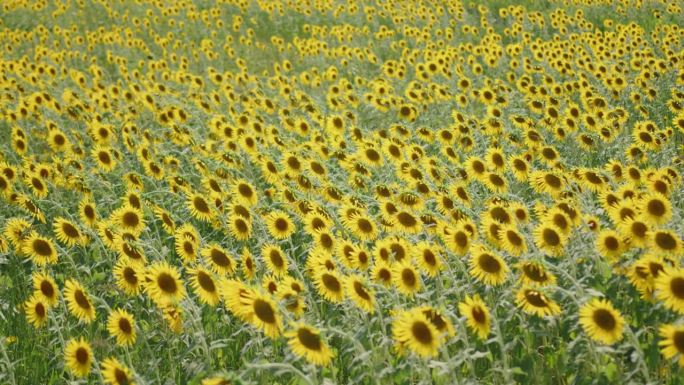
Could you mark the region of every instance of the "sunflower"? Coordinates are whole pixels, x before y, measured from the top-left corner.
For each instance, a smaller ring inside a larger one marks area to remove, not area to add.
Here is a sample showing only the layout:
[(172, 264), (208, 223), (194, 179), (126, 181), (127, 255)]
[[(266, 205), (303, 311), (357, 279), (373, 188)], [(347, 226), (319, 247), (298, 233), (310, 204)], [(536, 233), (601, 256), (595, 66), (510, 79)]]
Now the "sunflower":
[(283, 334), (288, 340), (288, 344), (292, 350), (296, 355), (305, 359), (312, 364), (320, 366), (327, 366), (331, 361), (334, 355), (328, 346), (322, 338), (319, 330), (304, 324), (300, 323), (294, 325), (292, 330)]
[(339, 303), (343, 301), (344, 297), (344, 279), (339, 276), (339, 274), (334, 271), (319, 269), (320, 270), (314, 273), (314, 283), (319, 294), (320, 295), (327, 300), (334, 303)]
[(36, 328), (39, 328), (46, 324), (48, 319), (48, 311), (50, 306), (46, 299), (39, 295), (33, 294), (24, 304), (24, 311), (25, 311), (27, 320)]
[(357, 213), (352, 215), (347, 219), (343, 219), (343, 222), (346, 228), (357, 238), (364, 241), (372, 241), (376, 239), (378, 235), (378, 231), (376, 225), (371, 218), (361, 213)]
[(430, 277), (435, 277), (444, 267), (444, 263), (441, 255), (443, 250), (438, 246), (426, 241), (421, 241), (412, 248), (413, 253), (413, 257), (417, 262), (419, 269)]
[(516, 292), (516, 300), (517, 306), (522, 308), (527, 313), (542, 317), (547, 316), (553, 316), (559, 314), (561, 310), (558, 304), (537, 289), (529, 287), (523, 286)]
[(345, 285), (348, 297), (351, 298), (355, 305), (368, 313), (375, 313), (375, 297), (373, 292), (369, 288), (364, 279), (359, 275), (351, 275), (346, 278)]
[(519, 256), (527, 251), (527, 247), (526, 242), (522, 234), (513, 226), (505, 226), (499, 230), (499, 238), (501, 247), (507, 252), (511, 255), (515, 256)]
[(143, 288), (148, 295), (158, 304), (166, 305), (178, 302), (185, 296), (186, 292), (178, 270), (164, 261), (159, 261), (148, 267)]
[(524, 285), (531, 286), (539, 285), (540, 286), (544, 286), (553, 285), (556, 281), (556, 277), (551, 273), (547, 271), (542, 263), (528, 260), (519, 262), (517, 265), (521, 273), (519, 278), (519, 282)]
[(248, 248), (244, 247), (241, 256), (241, 270), (244, 277), (248, 280), (253, 279), (256, 273), (257, 266), (251, 253)]
[(87, 376), (90, 372), (93, 361), (93, 355), (91, 346), (85, 339), (81, 338), (77, 340), (73, 339), (69, 340), (66, 345), (64, 350), (65, 364), (66, 368), (75, 376), (81, 378)]
[(80, 231), (76, 225), (69, 221), (63, 218), (59, 217), (54, 220), (53, 226), (53, 230), (57, 239), (65, 245), (68, 246), (73, 246), (78, 243), (83, 241), (83, 237)]
[(680, 367), (684, 367), (684, 325), (675, 325), (669, 324), (667, 325), (663, 325), (659, 327), (659, 333), (661, 340), (658, 344), (660, 347), (662, 355), (669, 360), (679, 355), (678, 360), (678, 364)]
[(448, 249), (454, 253), (461, 256), (465, 255), (470, 250), (471, 246), (471, 238), (468, 231), (464, 227), (459, 225), (455, 228), (449, 228), (445, 229), (444, 236), (445, 242)]
[(125, 205), (118, 209), (112, 214), (111, 218), (113, 222), (119, 230), (139, 236), (145, 228), (145, 223), (143, 213), (139, 210), (129, 205)]
[(27, 238), (23, 240), (21, 251), (28, 256), (37, 264), (43, 266), (56, 263), (58, 259), (57, 252), (52, 240), (48, 238), (40, 236), (37, 232), (31, 232)]
[(281, 333), (282, 327), (281, 317), (278, 311), (276, 304), (271, 295), (255, 292), (254, 292), (240, 298), (240, 305), (238, 309), (238, 314), (249, 323), (266, 334), (269, 338), (275, 338)]
[(610, 302), (604, 299), (594, 298), (579, 309), (579, 323), (590, 338), (604, 344), (611, 345), (621, 340), (625, 323), (621, 315), (613, 306)]
[(117, 359), (112, 357), (108, 357), (102, 361), (101, 366), (102, 375), (105, 383), (111, 385), (136, 385), (133, 381), (133, 375), (130, 370), (130, 369), (125, 366)]
[(110, 335), (115, 337), (117, 345), (122, 346), (128, 346), (133, 344), (136, 340), (135, 322), (133, 316), (125, 310), (121, 309), (114, 309), (109, 315), (107, 322), (107, 329)]
[(626, 246), (630, 247), (645, 248), (651, 241), (651, 233), (649, 224), (640, 219), (629, 218), (618, 225), (618, 229), (620, 234), (623, 238)]
[(79, 216), (82, 222), (88, 226), (93, 227), (97, 223), (98, 217), (96, 207), (94, 203), (90, 199), (84, 198), (79, 204)]
[(470, 267), (469, 272), (475, 279), (488, 285), (496, 286), (505, 282), (509, 269), (507, 265), (503, 259), (482, 245), (475, 245), (472, 252), (469, 263)]
[(457, 305), (461, 315), (466, 317), (467, 324), (477, 335), (481, 340), (485, 340), (490, 333), (491, 323), (491, 317), (488, 309), (478, 294), (476, 294), (472, 297), (466, 295), (465, 300)]
[(264, 219), (266, 223), (268, 232), (275, 238), (280, 240), (282, 239), (286, 239), (292, 235), (296, 229), (293, 222), (287, 214), (281, 211), (276, 210), (269, 213)]
[(95, 309), (88, 295), (88, 294), (78, 281), (72, 279), (68, 279), (65, 284), (64, 291), (64, 297), (67, 303), (67, 306), (71, 314), (78, 318), (81, 321), (88, 323), (94, 321), (96, 314)]
[(650, 239), (651, 239), (649, 246), (656, 252), (664, 256), (676, 256), (682, 254), (682, 241), (675, 232), (668, 230), (657, 230), (652, 232)]
[(48, 193), (49, 193), (47, 183), (40, 175), (31, 173), (27, 173), (25, 177), (25, 183), (31, 190), (34, 196), (40, 199), (47, 197)]
[(232, 256), (224, 249), (219, 245), (215, 243), (212, 243), (203, 248), (200, 253), (213, 272), (224, 275), (230, 275), (234, 274), (236, 266), (236, 262)]
[(193, 290), (200, 300), (200, 302), (204, 303), (210, 306), (214, 306), (218, 305), (220, 298), (216, 279), (210, 271), (200, 266), (188, 270), (191, 276), (190, 284)]
[(662, 301), (666, 307), (680, 314), (684, 314), (684, 268), (676, 267), (668, 267), (659, 274), (655, 281), (656, 298)]
[(189, 264), (194, 263), (197, 258), (197, 254), (198, 240), (190, 236), (184, 235), (177, 233), (175, 240), (175, 247), (176, 253), (180, 256), (184, 263)]
[(193, 193), (188, 195), (186, 202), (186, 205), (192, 216), (198, 220), (206, 222), (210, 222), (214, 215), (209, 202), (205, 198), (203, 194), (197, 193)]
[(261, 251), (262, 257), (268, 269), (274, 274), (278, 276), (282, 276), (285, 275), (288, 269), (288, 262), (285, 254), (279, 246), (266, 244), (262, 247)]
[(153, 211), (162, 224), (162, 227), (167, 234), (172, 235), (174, 234), (176, 229), (176, 225), (170, 214), (167, 211), (160, 207), (155, 207)]
[(391, 275), (393, 279), (394, 284), (397, 288), (399, 292), (407, 296), (411, 297), (421, 289), (422, 284), (420, 275), (409, 259), (395, 263), (392, 267), (392, 271)]
[(121, 258), (117, 262), (113, 270), (113, 274), (115, 278), (117, 287), (123, 291), (126, 294), (130, 296), (134, 296), (140, 293), (142, 279), (144, 275), (141, 265), (132, 261), (127, 258), (125, 259)]
[(236, 197), (237, 201), (250, 207), (256, 205), (258, 198), (257, 193), (255, 189), (250, 183), (245, 180), (238, 180), (233, 184), (232, 191), (232, 196)]
[(97, 165), (102, 171), (106, 172), (110, 172), (116, 167), (117, 163), (115, 158), (110, 148), (100, 146), (96, 146), (92, 151), (92, 155)]
[(236, 239), (240, 241), (248, 240), (251, 236), (252, 228), (252, 224), (250, 220), (236, 214), (234, 214), (229, 217), (228, 223), (230, 234)]
[(623, 253), (625, 249), (625, 245), (619, 234), (615, 231), (610, 229), (605, 229), (600, 231), (596, 240), (596, 247), (599, 253), (610, 261), (616, 261)]
[(535, 245), (542, 251), (548, 255), (553, 256), (560, 256), (564, 251), (565, 245), (567, 238), (560, 229), (559, 229), (554, 225), (550, 223), (542, 223), (534, 229), (533, 234), (535, 241)]
[(374, 282), (381, 284), (386, 287), (391, 285), (393, 281), (393, 275), (391, 266), (386, 262), (381, 260), (377, 260), (373, 266), (371, 272), (371, 276)]
[(416, 234), (420, 232), (422, 227), (422, 224), (419, 218), (413, 214), (404, 210), (402, 210), (397, 212), (392, 216), (391, 221), (399, 226), (400, 230), (409, 234)]
[(650, 193), (641, 197), (638, 206), (640, 209), (641, 218), (646, 222), (653, 225), (663, 224), (669, 221), (672, 216), (672, 205), (666, 196), (658, 193)]
[(49, 274), (45, 273), (34, 272), (32, 276), (32, 281), (35, 294), (44, 299), (49, 306), (52, 307), (56, 306), (58, 302), (58, 288), (53, 278)]
[(392, 334), (398, 351), (401, 355), (407, 349), (424, 358), (428, 358), (437, 355), (439, 347), (441, 343), (439, 333), (436, 327), (431, 323), (420, 309), (401, 310), (396, 314), (392, 324)]
[(164, 304), (162, 307), (162, 315), (167, 324), (171, 331), (178, 334), (182, 332), (183, 328), (183, 319), (184, 313), (182, 308), (176, 305)]

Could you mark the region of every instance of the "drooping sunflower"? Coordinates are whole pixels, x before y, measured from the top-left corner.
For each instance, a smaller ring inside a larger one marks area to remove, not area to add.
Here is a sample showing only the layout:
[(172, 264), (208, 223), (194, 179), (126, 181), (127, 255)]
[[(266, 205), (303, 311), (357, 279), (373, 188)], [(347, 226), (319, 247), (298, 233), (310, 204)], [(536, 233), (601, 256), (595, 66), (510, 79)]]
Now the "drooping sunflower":
[(131, 346), (136, 340), (135, 322), (133, 316), (127, 311), (123, 309), (114, 309), (109, 315), (107, 322), (107, 329), (110, 335), (116, 338), (117, 345), (122, 346)]
[(345, 284), (348, 297), (360, 308), (366, 312), (371, 313), (375, 313), (375, 296), (372, 290), (368, 286), (360, 275), (351, 275), (346, 278)]
[(543, 264), (539, 262), (530, 260), (526, 260), (518, 262), (517, 266), (521, 273), (519, 278), (519, 282), (524, 285), (533, 286), (537, 285), (544, 286), (553, 285), (556, 281), (556, 277), (552, 273), (547, 271)]
[(430, 322), (437, 330), (440, 334), (441, 337), (448, 338), (455, 336), (456, 332), (451, 321), (443, 310), (440, 310), (432, 306), (419, 306), (417, 309), (421, 311)]
[(130, 370), (130, 369), (125, 366), (117, 359), (112, 357), (108, 357), (102, 361), (101, 366), (102, 373), (105, 383), (112, 385), (136, 385), (133, 381), (133, 375)]
[(334, 355), (323, 339), (319, 330), (310, 326), (300, 323), (294, 325), (292, 330), (283, 334), (288, 340), (288, 344), (292, 350), (296, 355), (305, 359), (312, 364), (320, 366), (327, 366), (331, 361)]
[(40, 328), (46, 324), (48, 319), (48, 315), (49, 305), (46, 299), (39, 295), (33, 294), (24, 304), (24, 311), (25, 311), (27, 320), (36, 328)]
[(38, 265), (43, 266), (56, 263), (58, 259), (57, 251), (51, 239), (41, 236), (36, 231), (30, 233), (28, 237), (23, 241), (21, 251), (28, 256)]
[(591, 339), (609, 345), (611, 345), (621, 340), (625, 323), (621, 315), (608, 300), (598, 298), (594, 298), (580, 308), (579, 313), (579, 323)]
[(527, 313), (542, 317), (547, 316), (553, 316), (559, 314), (561, 310), (558, 304), (548, 297), (538, 289), (524, 286), (517, 291), (516, 296), (516, 304), (520, 307)]
[(148, 295), (157, 303), (163, 305), (176, 303), (185, 297), (186, 291), (177, 269), (164, 261), (160, 261), (155, 263), (148, 267), (143, 288)]
[(72, 339), (67, 342), (64, 352), (65, 364), (66, 368), (75, 376), (81, 378), (86, 377), (90, 372), (93, 361), (93, 355), (91, 345), (83, 338), (77, 339)]
[(271, 212), (264, 218), (267, 226), (268, 231), (274, 238), (279, 239), (286, 239), (292, 235), (296, 229), (294, 224), (288, 215), (281, 211), (277, 210)]
[(667, 324), (659, 327), (659, 334), (661, 339), (658, 343), (660, 347), (662, 355), (667, 359), (671, 359), (679, 355), (678, 362), (679, 367), (684, 367), (684, 325), (677, 325)]
[(481, 340), (485, 340), (490, 333), (491, 325), (491, 317), (488, 309), (478, 294), (476, 294), (472, 297), (467, 294), (464, 300), (458, 304), (458, 308), (461, 315), (466, 317), (467, 324), (476, 334)]
[(407, 349), (424, 358), (428, 358), (437, 355), (439, 347), (441, 343), (439, 333), (436, 327), (431, 323), (420, 309), (401, 310), (396, 314), (392, 324), (392, 332), (396, 348), (400, 355)]
[(220, 298), (217, 281), (211, 272), (203, 267), (199, 266), (188, 270), (191, 277), (190, 282), (191, 287), (202, 303), (204, 303), (210, 306), (214, 306), (218, 305)]
[(78, 281), (72, 279), (68, 279), (65, 284), (64, 291), (64, 297), (67, 303), (67, 306), (71, 314), (78, 318), (81, 321), (88, 323), (94, 321), (96, 314), (95, 308), (92, 303), (88, 295), (88, 294)]
[(657, 299), (663, 302), (666, 307), (680, 314), (684, 314), (684, 268), (678, 267), (666, 267), (665, 270), (659, 273), (655, 281), (655, 294)]
[(505, 282), (509, 269), (505, 261), (499, 256), (482, 245), (474, 245), (469, 262), (470, 267), (469, 272), (475, 279), (488, 285), (496, 286)]

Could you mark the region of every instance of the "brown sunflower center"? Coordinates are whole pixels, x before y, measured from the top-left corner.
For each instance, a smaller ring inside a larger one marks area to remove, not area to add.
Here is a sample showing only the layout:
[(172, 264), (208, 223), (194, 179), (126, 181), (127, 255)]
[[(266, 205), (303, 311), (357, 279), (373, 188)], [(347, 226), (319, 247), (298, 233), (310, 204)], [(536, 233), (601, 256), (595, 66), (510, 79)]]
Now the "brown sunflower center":
[(356, 280), (353, 284), (353, 286), (354, 290), (358, 296), (367, 301), (370, 301), (371, 298), (367, 291), (366, 291), (364, 285), (357, 281)]
[(496, 258), (490, 254), (486, 253), (481, 253), (478, 258), (478, 264), (481, 269), (488, 273), (495, 274), (501, 271), (502, 267), (500, 263), (497, 258)]
[(157, 283), (159, 287), (163, 292), (172, 294), (177, 292), (178, 288), (176, 280), (168, 273), (160, 273), (157, 278)]
[(134, 227), (138, 226), (140, 220), (136, 212), (129, 211), (129, 212), (124, 213), (122, 219), (124, 225), (128, 227)]
[(86, 348), (82, 347), (80, 347), (76, 350), (75, 355), (75, 357), (78, 363), (82, 365), (86, 365), (89, 361), (89, 354)]
[(649, 201), (647, 205), (647, 209), (648, 213), (654, 216), (659, 217), (664, 215), (666, 210), (666, 207), (664, 203), (660, 200), (656, 199), (653, 199)]
[(199, 197), (195, 197), (193, 200), (193, 205), (196, 210), (201, 213), (207, 213), (210, 211), (207, 203), (203, 198)]
[(417, 280), (415, 275), (412, 269), (408, 268), (404, 268), (406, 269), (403, 269), (401, 274), (402, 282), (406, 285), (410, 287), (416, 286), (415, 285)]
[(560, 237), (556, 231), (552, 229), (548, 228), (545, 228), (542, 233), (542, 237), (545, 243), (550, 246), (556, 246), (560, 244)]
[(364, 218), (360, 218), (357, 222), (358, 227), (360, 231), (367, 234), (372, 232), (373, 231), (373, 227), (371, 223), (368, 219)]
[(55, 290), (53, 286), (49, 281), (43, 280), (40, 284), (40, 289), (43, 295), (48, 298), (52, 298), (55, 294)]
[(279, 251), (277, 250), (271, 250), (269, 254), (269, 259), (270, 257), (271, 262), (276, 268), (280, 268), (284, 266), (284, 261)]
[(325, 287), (329, 290), (333, 292), (339, 292), (341, 289), (341, 285), (338, 279), (334, 276), (330, 274), (323, 274), (322, 277), (322, 281)]
[(665, 250), (672, 250), (676, 248), (677, 244), (676, 240), (671, 234), (664, 232), (658, 232), (655, 236), (655, 243), (661, 248)]
[(125, 334), (131, 334), (133, 328), (129, 320), (125, 318), (120, 318), (118, 324), (119, 330)]
[(481, 324), (485, 324), (487, 320), (486, 314), (483, 309), (479, 306), (473, 306), (471, 312), (472, 318), (474, 319), (476, 323)]
[(680, 354), (684, 354), (684, 331), (680, 330), (674, 332), (672, 337), (673, 343), (677, 350), (678, 350)]
[(684, 278), (680, 277), (675, 277), (671, 279), (670, 283), (670, 287), (672, 294), (676, 297), (681, 300), (684, 300)]
[(422, 344), (427, 345), (432, 343), (433, 337), (431, 332), (427, 324), (421, 321), (417, 321), (412, 324), (411, 331), (413, 336), (417, 340)]
[(265, 323), (271, 324), (276, 322), (275, 314), (274, 310), (269, 303), (260, 299), (256, 299), (253, 304), (253, 308), (256, 315), (259, 319)]
[(84, 309), (90, 309), (91, 306), (89, 301), (82, 290), (76, 290), (74, 293), (74, 298), (76, 302), (79, 306), (80, 307)]
[(39, 255), (45, 257), (52, 255), (53, 250), (52, 249), (51, 245), (46, 241), (41, 239), (37, 239), (32, 242), (33, 250)]
[(289, 228), (289, 224), (287, 220), (283, 218), (277, 218), (274, 223), (275, 228), (280, 232), (284, 232), (288, 230)]
[(307, 328), (300, 328), (297, 332), (297, 336), (301, 344), (308, 349), (311, 350), (317, 351), (321, 350), (322, 346), (321, 340), (319, 335), (313, 332)]
[(202, 271), (200, 271), (197, 275), (197, 280), (199, 284), (205, 291), (213, 293), (216, 291), (216, 287), (214, 281), (209, 274), (206, 273)]
[(602, 329), (607, 331), (611, 331), (616, 328), (617, 323), (616, 319), (611, 312), (605, 309), (598, 309), (593, 312), (592, 317), (597, 326)]
[(536, 307), (547, 307), (548, 303), (546, 297), (541, 293), (535, 290), (529, 290), (525, 292), (525, 297), (528, 303)]

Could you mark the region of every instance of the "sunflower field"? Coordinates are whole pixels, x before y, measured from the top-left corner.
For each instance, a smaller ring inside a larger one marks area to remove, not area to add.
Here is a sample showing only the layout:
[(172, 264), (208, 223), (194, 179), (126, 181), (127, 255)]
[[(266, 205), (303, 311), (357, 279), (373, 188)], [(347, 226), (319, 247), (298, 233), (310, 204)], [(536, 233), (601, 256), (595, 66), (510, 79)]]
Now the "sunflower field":
[(0, 3), (0, 384), (197, 384), (684, 384), (684, 2), (669, 0), (5, 0)]

